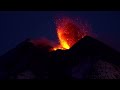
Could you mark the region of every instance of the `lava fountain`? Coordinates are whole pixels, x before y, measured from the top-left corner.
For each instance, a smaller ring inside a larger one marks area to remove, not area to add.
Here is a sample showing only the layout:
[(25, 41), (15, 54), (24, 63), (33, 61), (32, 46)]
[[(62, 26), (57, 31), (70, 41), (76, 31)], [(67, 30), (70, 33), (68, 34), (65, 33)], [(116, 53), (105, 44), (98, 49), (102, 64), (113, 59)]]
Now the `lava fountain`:
[(64, 17), (66, 18), (57, 19), (56, 22), (57, 35), (59, 40), (59, 45), (55, 46), (53, 49), (53, 50), (62, 49), (63, 50), (70, 49), (70, 47), (71, 47), (79, 40), (85, 36), (89, 34), (90, 28), (87, 24), (83, 24), (82, 22), (78, 23), (76, 20), (66, 17), (68, 18)]

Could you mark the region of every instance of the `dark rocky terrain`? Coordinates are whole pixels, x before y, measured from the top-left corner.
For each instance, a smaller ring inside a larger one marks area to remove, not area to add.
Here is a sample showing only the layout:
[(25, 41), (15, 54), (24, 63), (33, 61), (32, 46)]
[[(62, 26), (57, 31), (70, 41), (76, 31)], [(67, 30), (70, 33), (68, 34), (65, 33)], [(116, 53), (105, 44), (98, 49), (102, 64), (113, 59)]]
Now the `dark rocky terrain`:
[(91, 37), (87, 36), (80, 40), (73, 46), (68, 50), (60, 50), (49, 52), (49, 49), (52, 48), (51, 46), (47, 45), (42, 45), (36, 46), (29, 40), (27, 40), (23, 42), (18, 45), (13, 49), (9, 51), (5, 54), (0, 57), (0, 79), (6, 79), (10, 80), (17, 79), (34, 79), (43, 80), (47, 79), (54, 80), (72, 80), (91, 79), (120, 79), (120, 53), (107, 45)]

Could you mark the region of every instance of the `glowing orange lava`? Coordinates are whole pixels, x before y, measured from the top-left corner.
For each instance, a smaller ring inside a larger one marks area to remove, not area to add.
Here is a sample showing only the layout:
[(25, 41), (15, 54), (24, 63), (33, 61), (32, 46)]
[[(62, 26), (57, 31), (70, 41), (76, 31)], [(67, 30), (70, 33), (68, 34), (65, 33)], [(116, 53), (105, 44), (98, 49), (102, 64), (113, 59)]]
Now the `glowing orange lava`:
[(53, 48), (53, 50), (62, 49), (63, 50), (70, 49), (70, 47), (71, 47), (79, 40), (88, 34), (89, 28), (85, 25), (80, 23), (80, 24), (75, 21), (75, 20), (68, 18), (63, 18), (56, 21), (58, 22), (56, 22), (57, 28), (57, 33), (59, 41), (59, 45)]

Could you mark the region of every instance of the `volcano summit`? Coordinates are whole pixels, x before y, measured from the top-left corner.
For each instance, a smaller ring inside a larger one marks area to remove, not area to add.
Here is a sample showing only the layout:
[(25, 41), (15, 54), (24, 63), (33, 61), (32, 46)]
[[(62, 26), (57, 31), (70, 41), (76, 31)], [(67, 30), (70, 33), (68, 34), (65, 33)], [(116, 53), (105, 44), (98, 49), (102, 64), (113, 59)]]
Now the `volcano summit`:
[(30, 40), (27, 40), (23, 42), (16, 46), (17, 47), (13, 49), (8, 52), (2, 56), (0, 58), (0, 79), (37, 79), (41, 80), (48, 79), (57, 80), (61, 79), (64, 80), (68, 79), (72, 80), (91, 79), (120, 79), (120, 53), (107, 45), (91, 37), (87, 36), (86, 36), (80, 40), (68, 50), (63, 50), (59, 49), (55, 51), (49, 51), (50, 47), (51, 49), (52, 47), (48, 45), (42, 45), (38, 47), (33, 44)]

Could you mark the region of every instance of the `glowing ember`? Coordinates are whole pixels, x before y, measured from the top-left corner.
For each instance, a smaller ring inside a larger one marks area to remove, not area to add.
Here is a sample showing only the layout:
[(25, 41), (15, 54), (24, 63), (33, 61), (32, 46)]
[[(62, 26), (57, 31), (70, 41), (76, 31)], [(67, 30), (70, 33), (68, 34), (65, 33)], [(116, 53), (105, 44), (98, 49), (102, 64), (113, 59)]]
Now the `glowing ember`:
[(53, 50), (62, 49), (62, 50), (69, 49), (71, 48), (69, 47), (71, 47), (79, 40), (88, 34), (89, 29), (87, 25), (81, 24), (82, 23), (78, 24), (76, 21), (75, 23), (75, 20), (68, 18), (64, 18), (57, 20), (56, 25), (57, 23), (57, 33), (60, 45), (57, 46), (53, 48)]

